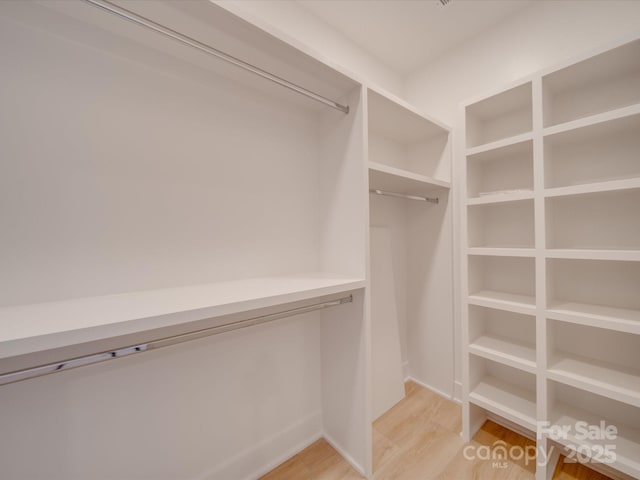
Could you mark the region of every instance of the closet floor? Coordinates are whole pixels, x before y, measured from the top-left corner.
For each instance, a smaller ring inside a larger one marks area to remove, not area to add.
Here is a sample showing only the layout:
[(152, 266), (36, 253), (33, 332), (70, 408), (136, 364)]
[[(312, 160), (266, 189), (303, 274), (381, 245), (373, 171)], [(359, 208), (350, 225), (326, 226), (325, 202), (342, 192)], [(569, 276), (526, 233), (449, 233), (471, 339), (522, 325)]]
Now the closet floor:
[[(436, 394), (410, 381), (405, 384), (406, 397), (373, 423), (374, 480), (534, 480), (535, 460), (526, 465), (525, 460), (507, 462), (497, 468), (492, 460), (468, 460), (463, 453), (466, 445), (460, 437), (461, 425), (461, 409), (459, 405)], [(353, 480), (363, 478), (322, 438), (264, 476), (261, 480)], [(531, 441), (488, 420), (469, 444), (477, 447), (490, 446), (501, 439), (507, 447), (536, 445)], [(582, 465), (560, 461), (554, 475), (554, 480), (606, 480), (609, 478)]]

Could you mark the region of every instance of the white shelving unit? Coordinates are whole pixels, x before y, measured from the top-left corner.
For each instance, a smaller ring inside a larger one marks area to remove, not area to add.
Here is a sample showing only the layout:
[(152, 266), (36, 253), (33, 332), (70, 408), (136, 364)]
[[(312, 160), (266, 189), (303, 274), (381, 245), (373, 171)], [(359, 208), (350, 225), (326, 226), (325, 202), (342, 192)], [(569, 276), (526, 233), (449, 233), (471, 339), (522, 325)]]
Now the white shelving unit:
[[(453, 396), (452, 366), (443, 366), (441, 358), (452, 356), (451, 345), (436, 339), (453, 337), (452, 324), (442, 320), (453, 316), (452, 283), (452, 209), (450, 201), (451, 171), (450, 131), (448, 127), (427, 116), (386, 92), (370, 86), (367, 91), (368, 133), (369, 214), (369, 227), (390, 239), (383, 245), (371, 242), (370, 262), (385, 263), (389, 268), (371, 279), (381, 290), (387, 298), (386, 302), (395, 306), (389, 317), (378, 321), (392, 326), (399, 336), (401, 365), (386, 365), (401, 374), (448, 396)], [(374, 348), (391, 350), (398, 347), (390, 344), (395, 337), (384, 334), (385, 338), (380, 340), (374, 321)], [(437, 204), (407, 198), (377, 195), (376, 191), (437, 199)], [(383, 308), (372, 298), (372, 315), (379, 315)], [(375, 392), (379, 386), (376, 382), (382, 380), (373, 378)], [(400, 397), (395, 396), (397, 402), (404, 393), (400, 385)], [(383, 413), (384, 409), (378, 409), (375, 415)]]
[[(554, 446), (612, 476), (623, 474), (640, 479), (640, 353), (640, 224), (637, 211), (640, 199), (640, 40), (635, 38), (534, 75), (502, 90), (465, 103), (462, 109), (466, 143), (459, 160), (466, 184), (466, 201), (462, 208), (462, 290), (466, 303), (462, 314), (463, 350), (463, 435), (468, 441), (488, 416), (537, 439), (540, 448), (549, 454)], [(604, 443), (615, 444), (617, 457), (598, 464), (598, 445), (576, 435), (576, 422), (585, 421), (599, 428), (601, 419), (618, 427), (619, 437)], [(571, 427), (573, 435), (559, 440), (538, 429), (541, 422)], [(536, 474), (537, 480), (548, 480), (555, 466), (539, 462)], [(501, 375), (486, 373), (500, 366)]]

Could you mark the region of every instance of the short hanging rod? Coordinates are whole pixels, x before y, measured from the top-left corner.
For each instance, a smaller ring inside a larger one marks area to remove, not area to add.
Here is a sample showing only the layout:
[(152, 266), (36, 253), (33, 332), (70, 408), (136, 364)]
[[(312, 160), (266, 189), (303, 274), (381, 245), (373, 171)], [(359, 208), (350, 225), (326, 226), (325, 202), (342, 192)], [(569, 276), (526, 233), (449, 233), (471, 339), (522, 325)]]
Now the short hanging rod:
[(71, 369), (164, 347), (226, 332), (249, 327), (274, 321), (279, 319), (353, 302), (352, 294), (338, 299), (281, 311), (209, 328), (163, 338), (145, 343), (127, 346), (108, 351), (74, 358), (59, 362), (16, 371), (0, 375), (0, 385), (7, 384)]
[(371, 189), (370, 192), (378, 195), (395, 197), (413, 200), (426, 202), (434, 204), (439, 204), (439, 197), (428, 197), (413, 195), (392, 192), (375, 189)]
[(105, 0), (83, 0), (88, 3), (127, 20), (170, 38), (217, 58), (225, 61), (270, 81), (345, 113), (349, 113), (349, 107), (332, 100), (255, 66), (217, 49), (139, 15)]

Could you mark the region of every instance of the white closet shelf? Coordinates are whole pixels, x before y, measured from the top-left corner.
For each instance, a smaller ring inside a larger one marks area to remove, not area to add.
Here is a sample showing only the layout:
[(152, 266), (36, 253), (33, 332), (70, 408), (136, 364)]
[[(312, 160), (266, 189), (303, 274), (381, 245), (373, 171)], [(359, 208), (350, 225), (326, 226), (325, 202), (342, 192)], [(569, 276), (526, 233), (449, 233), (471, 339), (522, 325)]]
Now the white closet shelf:
[(520, 134), (513, 136), (488, 143), (470, 148), (466, 149), (466, 155), (469, 156), (490, 151), (509, 146), (532, 140), (533, 136), (533, 132), (528, 132), (526, 133)]
[(467, 255), (494, 256), (523, 257), (535, 257), (535, 249), (530, 247), (469, 247), (467, 251)]
[(556, 125), (544, 128), (543, 131), (544, 136), (552, 135), (598, 124), (631, 116), (636, 115), (640, 113), (640, 103), (593, 115), (581, 118)]
[(626, 179), (622, 179), (602, 182), (551, 188), (547, 189), (544, 192), (545, 197), (554, 197), (576, 195), (632, 189), (640, 188), (640, 178), (630, 178)]
[[(579, 453), (584, 455), (591, 451), (590, 456), (595, 459), (602, 458), (602, 446), (615, 443), (616, 461), (609, 466), (635, 478), (640, 478), (640, 432), (617, 422), (607, 420), (600, 415), (596, 415), (581, 409), (562, 403), (558, 403), (550, 416), (551, 425), (568, 428), (569, 432), (566, 438), (554, 438), (555, 441), (569, 448), (579, 449)], [(577, 422), (586, 422), (592, 428), (600, 428), (602, 420), (607, 425), (615, 425), (617, 429), (617, 437), (614, 441), (605, 439), (601, 440), (594, 440), (584, 439), (582, 435), (577, 436), (576, 426)]]
[(536, 372), (536, 355), (535, 348), (512, 339), (504, 337), (485, 334), (474, 340), (469, 346), (469, 352), (482, 357), (522, 370), (535, 374)]
[(525, 191), (519, 191), (512, 193), (499, 193), (469, 198), (467, 200), (467, 205), (484, 205), (491, 204), (512, 202), (524, 200), (529, 200), (534, 198), (534, 192), (530, 190)]
[(636, 310), (616, 308), (605, 306), (587, 304), (570, 302), (552, 302), (546, 312), (546, 318), (589, 326), (609, 329), (629, 333), (640, 334), (640, 311)]
[(535, 392), (521, 388), (499, 379), (491, 376), (485, 376), (469, 394), (470, 401), (482, 408), (483, 408), (505, 418), (531, 431), (536, 431), (536, 397)]
[(376, 189), (398, 193), (416, 195), (427, 195), (434, 190), (444, 188), (449, 189), (451, 186), (450, 182), (436, 179), (394, 167), (374, 162), (369, 162), (369, 185), (370, 189)]
[(553, 380), (584, 390), (636, 406), (640, 408), (640, 371), (622, 368), (618, 366), (588, 358), (574, 355), (564, 352), (557, 352), (551, 362), (546, 375)]
[(611, 250), (589, 249), (549, 249), (545, 251), (548, 258), (565, 259), (601, 260), (622, 261), (640, 261), (640, 250)]
[(233, 321), (243, 320), (242, 314), (257, 310), (297, 302), (302, 302), (364, 288), (366, 282), (361, 279), (347, 278), (319, 273), (312, 273), (303, 275), (256, 278), (85, 298), (37, 304), (12, 306), (0, 308), (0, 365), (7, 368), (6, 364), (11, 358), (92, 342), (159, 329), (180, 329), (182, 334), (189, 330), (189, 326), (198, 322), (197, 329), (216, 327)]
[(489, 290), (483, 290), (469, 294), (468, 301), (470, 304), (503, 310), (516, 312), (517, 313), (532, 314), (535, 309), (535, 297), (531, 296), (515, 294)]

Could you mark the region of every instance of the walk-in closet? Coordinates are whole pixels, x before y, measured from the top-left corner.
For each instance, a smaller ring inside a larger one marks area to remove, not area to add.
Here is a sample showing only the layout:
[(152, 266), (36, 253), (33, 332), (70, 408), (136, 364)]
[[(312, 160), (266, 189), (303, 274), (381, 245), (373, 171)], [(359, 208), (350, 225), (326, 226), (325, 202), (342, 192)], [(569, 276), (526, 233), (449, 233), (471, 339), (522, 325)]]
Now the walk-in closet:
[(630, 0), (4, 0), (0, 6), (0, 478), (8, 480), (627, 480), (640, 478), (640, 2)]

